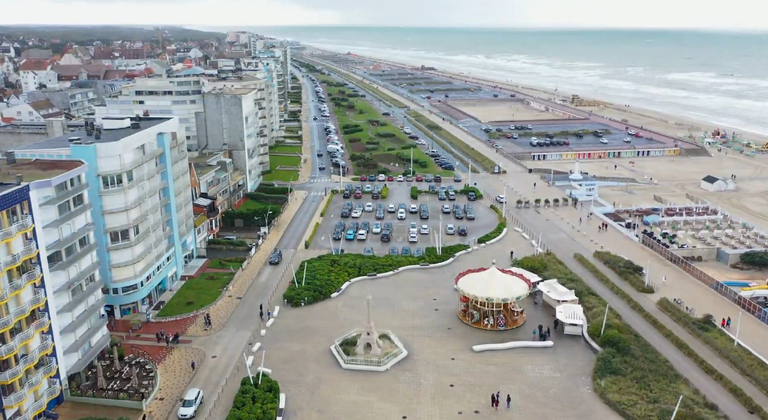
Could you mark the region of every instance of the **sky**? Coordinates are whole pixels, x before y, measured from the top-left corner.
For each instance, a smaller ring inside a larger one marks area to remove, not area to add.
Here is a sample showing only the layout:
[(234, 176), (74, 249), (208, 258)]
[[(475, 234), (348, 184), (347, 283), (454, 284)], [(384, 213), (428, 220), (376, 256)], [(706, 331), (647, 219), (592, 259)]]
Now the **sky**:
[(393, 26), (580, 28), (675, 28), (715, 30), (753, 30), (768, 31), (768, 1), (760, 0), (462, 0), (167, 0), (0, 0), (0, 24), (48, 24), (69, 25), (112, 24), (181, 25), (195, 27), (239, 27), (297, 25), (360, 25)]

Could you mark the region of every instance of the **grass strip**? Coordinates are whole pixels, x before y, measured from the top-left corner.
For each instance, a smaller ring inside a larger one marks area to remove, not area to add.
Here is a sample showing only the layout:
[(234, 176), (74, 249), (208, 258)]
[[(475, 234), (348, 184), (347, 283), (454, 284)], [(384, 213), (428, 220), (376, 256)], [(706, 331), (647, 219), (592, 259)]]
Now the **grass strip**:
[(757, 415), (761, 420), (768, 420), (768, 413), (738, 386), (718, 371), (708, 362), (692, 349), (689, 345), (670, 330), (660, 321), (646, 310), (626, 292), (613, 282), (593, 264), (582, 255), (577, 253), (573, 257), (599, 280), (637, 312), (683, 353), (692, 360), (706, 373), (713, 379), (719, 383), (738, 401), (750, 412)]
[(606, 302), (578, 276), (552, 253), (544, 253), (536, 256), (528, 256), (516, 261), (515, 265), (533, 272), (544, 278), (557, 278), (560, 284), (575, 291), (588, 319), (592, 321), (588, 331), (604, 350), (598, 354), (592, 376), (592, 386), (601, 399), (624, 419), (670, 419), (680, 394), (684, 395), (677, 419), (724, 419), (717, 406), (710, 402), (678, 372), (664, 356), (633, 329), (614, 311), (609, 311), (604, 332), (600, 337), (601, 323), (605, 312)]
[(595, 251), (593, 255), (596, 259), (600, 261), (640, 293), (650, 294), (655, 292), (651, 285), (645, 286), (644, 275), (644, 271), (643, 267), (638, 265), (631, 261), (621, 256), (604, 251)]
[(316, 222), (313, 228), (312, 232), (307, 240), (305, 241), (304, 245), (305, 249), (308, 249), (312, 242), (316, 234), (316, 233), (320, 226), (320, 222)]

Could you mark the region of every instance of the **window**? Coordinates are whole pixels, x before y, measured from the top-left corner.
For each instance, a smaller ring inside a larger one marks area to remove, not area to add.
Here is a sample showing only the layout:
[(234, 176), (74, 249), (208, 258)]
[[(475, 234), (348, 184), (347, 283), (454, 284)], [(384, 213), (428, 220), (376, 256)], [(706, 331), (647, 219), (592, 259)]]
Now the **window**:
[(186, 105), (187, 103), (187, 101), (185, 100), (173, 100), (172, 103), (172, 105)]
[(118, 295), (119, 293), (119, 289), (117, 288), (112, 288), (112, 290), (111, 294), (114, 295)]
[(81, 237), (78, 241), (79, 248), (82, 249), (89, 245), (90, 243), (90, 239), (88, 235), (84, 235), (86, 236)]
[(51, 267), (63, 261), (63, 256), (61, 252), (62, 251), (55, 251), (55, 252), (48, 255), (47, 258), (48, 263), (50, 267)]
[(140, 232), (139, 225), (135, 225), (133, 228), (133, 230), (134, 238), (138, 236)]
[(113, 245), (122, 243), (130, 241), (129, 230), (127, 229), (118, 231), (110, 232), (110, 243)]
[(73, 206), (74, 208), (78, 208), (84, 204), (84, 194), (80, 194), (76, 196), (75, 196), (72, 201), (73, 201)]
[(126, 180), (128, 183), (132, 182), (134, 178), (133, 174), (133, 170), (129, 170), (131, 171), (126, 172)]
[(57, 206), (59, 216), (61, 217), (69, 213), (71, 209), (70, 206), (70, 201), (66, 201), (61, 203)]
[(66, 192), (68, 188), (67, 189), (67, 185), (66, 181), (55, 186), (55, 194), (57, 195)]
[(68, 246), (64, 249), (65, 260), (70, 258), (77, 252), (77, 248), (76, 244), (72, 244)]
[(96, 281), (95, 274), (92, 274), (86, 278), (83, 282), (84, 286), (87, 287), (94, 283)]
[(123, 181), (122, 174), (118, 174), (114, 175), (110, 175), (102, 176), (102, 181), (103, 189), (106, 190), (114, 189), (123, 187)]
[(126, 286), (121, 288), (121, 293), (124, 294), (133, 292), (138, 290), (139, 288), (138, 284), (134, 284), (132, 285)]
[(141, 105), (145, 104), (145, 101), (141, 100), (142, 101), (132, 101), (132, 104), (135, 105)]
[(70, 189), (75, 187), (81, 185), (82, 183), (81, 177), (78, 175), (79, 176), (74, 177), (69, 180), (69, 187)]

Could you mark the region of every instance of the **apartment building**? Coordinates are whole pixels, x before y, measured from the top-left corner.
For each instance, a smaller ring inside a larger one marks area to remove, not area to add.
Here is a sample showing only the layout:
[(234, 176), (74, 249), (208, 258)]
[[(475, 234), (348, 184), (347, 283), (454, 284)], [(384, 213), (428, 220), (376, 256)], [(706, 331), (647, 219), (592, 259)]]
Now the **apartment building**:
[(85, 178), (91, 211), (100, 276), (104, 284), (105, 310), (108, 315), (118, 318), (132, 314), (148, 312), (162, 294), (178, 280), (184, 265), (195, 256), (195, 238), (186, 144), (179, 134), (179, 120), (175, 117), (103, 117), (96, 126), (92, 121), (83, 129), (26, 146), (16, 151), (17, 158), (67, 160), (78, 159), (87, 163)]
[(33, 420), (53, 401), (62, 402), (62, 379), (86, 369), (110, 340), (103, 312), (104, 300), (91, 218), (86, 175), (88, 165), (78, 160), (18, 160), (9, 152), (0, 177), (0, 264), (3, 271), (0, 280), (0, 311), (5, 317), (0, 318), (0, 397), (3, 403), (3, 419)]
[(69, 89), (43, 89), (29, 92), (28, 97), (31, 101), (50, 100), (57, 108), (70, 114), (75, 117), (81, 118), (94, 113), (94, 108), (97, 104), (99, 100), (97, 95), (93, 88), (71, 88)]
[(173, 116), (178, 117), (180, 129), (179, 134), (190, 150), (198, 150), (197, 129), (195, 121), (195, 113), (203, 111), (203, 87), (205, 80), (199, 77), (177, 77), (173, 78), (137, 78), (134, 83), (123, 85), (115, 96), (105, 97), (105, 106), (95, 108), (96, 119), (108, 116), (158, 116), (162, 117)]

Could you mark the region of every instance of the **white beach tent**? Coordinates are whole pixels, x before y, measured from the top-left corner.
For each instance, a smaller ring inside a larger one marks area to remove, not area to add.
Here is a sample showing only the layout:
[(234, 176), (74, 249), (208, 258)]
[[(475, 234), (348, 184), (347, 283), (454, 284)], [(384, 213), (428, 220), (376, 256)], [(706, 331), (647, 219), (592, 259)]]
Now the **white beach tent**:
[(578, 298), (573, 290), (571, 290), (560, 284), (557, 279), (553, 279), (549, 280), (538, 282), (538, 289), (542, 291), (544, 301), (554, 308), (565, 303), (578, 304)]
[(576, 304), (562, 304), (556, 307), (556, 318), (564, 324), (564, 333), (571, 335), (582, 335), (582, 333), (584, 322), (584, 315), (583, 306)]

